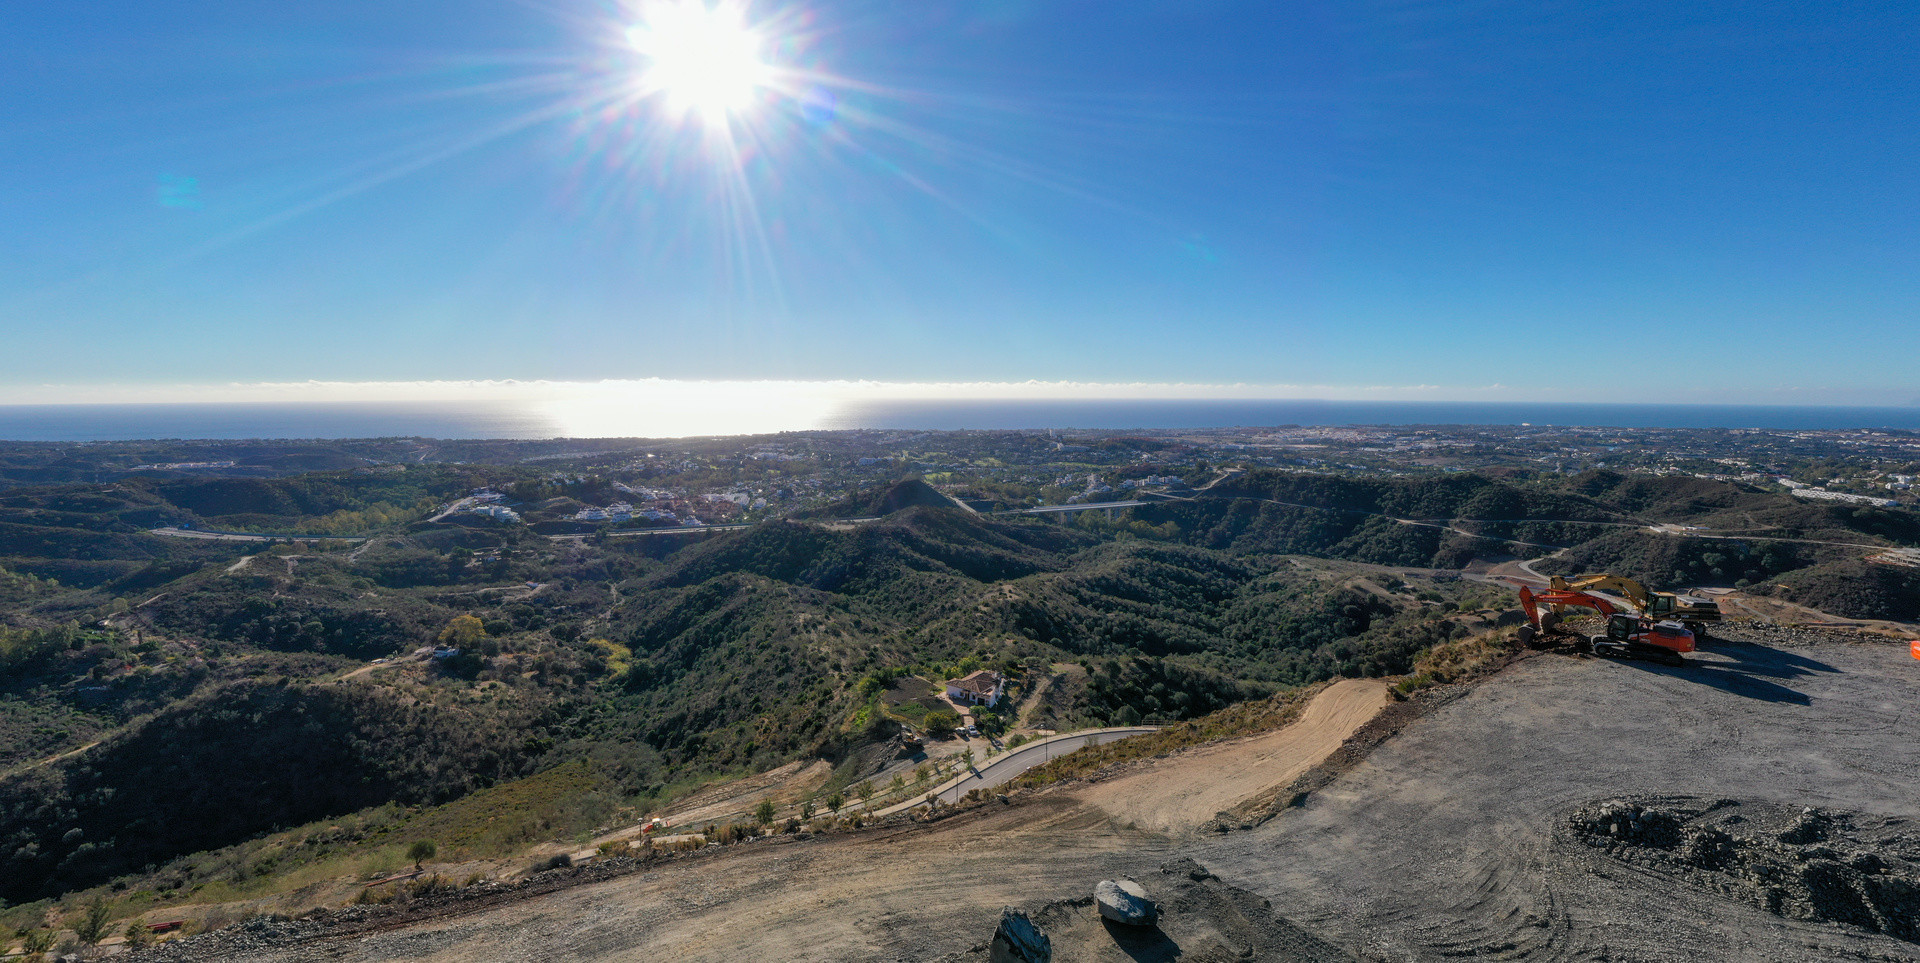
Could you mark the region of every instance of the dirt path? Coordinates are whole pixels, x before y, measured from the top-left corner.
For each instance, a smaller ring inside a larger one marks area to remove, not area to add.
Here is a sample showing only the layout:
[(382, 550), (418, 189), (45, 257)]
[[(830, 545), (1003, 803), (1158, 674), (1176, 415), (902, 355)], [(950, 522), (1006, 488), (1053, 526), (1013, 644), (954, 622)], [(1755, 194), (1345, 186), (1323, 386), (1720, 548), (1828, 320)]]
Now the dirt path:
[[(731, 819), (743, 819), (752, 813), (762, 799), (773, 799), (778, 807), (799, 798), (823, 784), (832, 771), (832, 765), (824, 760), (815, 760), (810, 763), (794, 762), (745, 779), (702, 790), (675, 804), (664, 814), (669, 825), (677, 828), (702, 826), (709, 822), (725, 822)], [(608, 838), (625, 838), (617, 833)]]
[[(1042, 795), (1015, 807), (988, 806), (936, 824), (898, 826), (848, 837), (782, 838), (665, 864), (660, 869), (452, 919), (355, 939), (304, 945), (291, 954), (234, 955), (235, 960), (488, 961), (501, 959), (686, 960), (826, 960), (941, 959), (987, 941), (1001, 907), (1083, 896), (1097, 880), (1123, 874), (1146, 876), (1177, 854), (1170, 836), (1128, 825), (1107, 811), (1113, 795), (1096, 785)], [(1331, 686), (1290, 729), (1214, 750), (1178, 754), (1122, 781), (1128, 789), (1174, 799), (1182, 788), (1242, 767), (1249, 751), (1272, 764), (1233, 782), (1240, 796), (1292, 778), (1288, 773), (1320, 759), (1385, 701), (1385, 685), (1371, 680)], [(783, 767), (750, 780), (696, 796), (674, 825), (683, 827), (801, 775), (796, 767)], [(1091, 957), (1062, 946), (1056, 959), (1130, 959), (1113, 950)], [(1096, 925), (1071, 938), (1099, 940), (1107, 930)]]
[(1297, 722), (1276, 732), (1235, 740), (1183, 754), (1172, 764), (1092, 785), (1080, 797), (1108, 813), (1118, 822), (1157, 832), (1178, 833), (1195, 828), (1236, 804), (1273, 788), (1285, 786), (1328, 755), (1391, 701), (1388, 686), (1379, 680), (1345, 680), (1316, 695)]
[(63, 751), (48, 757), (21, 765), (13, 770), (0, 774), (0, 776), (11, 776), (51, 764), (70, 757), (76, 756), (98, 745), (101, 740), (94, 740), (68, 750)]
[(378, 670), (390, 669), (407, 664), (427, 661), (432, 651), (433, 646), (423, 646), (405, 655), (396, 655), (378, 663), (371, 663), (349, 671), (338, 677), (337, 682), (366, 676)]
[[(1435, 706), (1339, 777), (1255, 830), (1216, 835), (1167, 834), (1140, 826), (1140, 815), (1187, 815), (1281, 778), (1293, 758), (1278, 750), (1286, 731), (1218, 749), (1176, 754), (1111, 782), (1067, 787), (935, 822), (804, 840), (788, 837), (667, 861), (632, 875), (388, 931), (272, 949), (258, 944), (223, 947), (220, 960), (468, 963), (504, 959), (637, 960), (980, 960), (1001, 906), (1040, 907), (1087, 895), (1094, 881), (1127, 873), (1152, 883), (1168, 860), (1190, 856), (1227, 886), (1262, 897), (1236, 913), (1276, 913), (1360, 960), (1436, 960), (1469, 957), (1541, 961), (1920, 960), (1920, 946), (1852, 928), (1786, 919), (1600, 854), (1563, 831), (1573, 810), (1619, 795), (1662, 794), (1732, 797), (1920, 820), (1920, 676), (1904, 645), (1849, 643), (1845, 634), (1732, 626), (1685, 668), (1541, 652)], [(1344, 690), (1295, 725), (1330, 738), (1379, 698), (1362, 683)], [(1123, 959), (1111, 930), (1097, 924), (1062, 928), (1055, 959)], [(1247, 959), (1195, 940), (1132, 959)], [(1257, 745), (1267, 748), (1260, 771), (1228, 790), (1207, 783), (1235, 779)]]

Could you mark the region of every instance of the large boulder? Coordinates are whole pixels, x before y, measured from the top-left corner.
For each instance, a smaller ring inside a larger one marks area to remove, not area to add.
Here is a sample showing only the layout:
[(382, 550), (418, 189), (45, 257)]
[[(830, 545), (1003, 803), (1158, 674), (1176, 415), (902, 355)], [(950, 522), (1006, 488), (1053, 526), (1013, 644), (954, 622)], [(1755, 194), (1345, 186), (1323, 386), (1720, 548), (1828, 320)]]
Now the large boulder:
[(1094, 899), (1100, 913), (1106, 919), (1127, 925), (1142, 926), (1153, 925), (1157, 920), (1158, 913), (1157, 908), (1141, 885), (1130, 879), (1100, 881), (1094, 889)]
[(1051, 963), (1051, 941), (1023, 912), (1009, 907), (1004, 910), (999, 926), (991, 943), (989, 959), (993, 963)]

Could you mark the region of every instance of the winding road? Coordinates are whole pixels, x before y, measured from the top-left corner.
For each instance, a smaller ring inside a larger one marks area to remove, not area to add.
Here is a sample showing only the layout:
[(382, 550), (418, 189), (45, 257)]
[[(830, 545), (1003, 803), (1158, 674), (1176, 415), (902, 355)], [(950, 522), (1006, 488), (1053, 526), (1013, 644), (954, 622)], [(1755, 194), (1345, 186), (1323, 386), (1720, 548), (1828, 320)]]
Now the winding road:
[[(972, 771), (946, 781), (927, 795), (937, 795), (942, 803), (952, 804), (974, 789), (991, 789), (1010, 781), (1030, 769), (1090, 744), (1107, 742), (1156, 731), (1158, 727), (1137, 726), (1107, 728), (1054, 736), (1028, 743), (996, 756)], [(926, 796), (877, 810), (875, 816), (886, 816), (926, 804)]]

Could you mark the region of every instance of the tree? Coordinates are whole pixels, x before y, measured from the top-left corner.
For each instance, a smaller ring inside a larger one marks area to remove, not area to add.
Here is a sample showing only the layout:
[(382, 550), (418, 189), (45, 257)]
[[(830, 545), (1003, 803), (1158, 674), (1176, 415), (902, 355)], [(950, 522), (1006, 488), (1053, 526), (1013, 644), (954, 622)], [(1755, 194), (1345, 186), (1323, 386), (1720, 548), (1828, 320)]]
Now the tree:
[(869, 805), (874, 794), (875, 790), (870, 780), (861, 782), (855, 789), (856, 794), (860, 797), (863, 805)]
[(937, 738), (951, 734), (959, 725), (959, 716), (951, 710), (945, 709), (930, 711), (924, 718), (923, 725), (928, 734)]
[(763, 826), (770, 826), (774, 821), (776, 814), (775, 806), (770, 799), (763, 799), (756, 809), (755, 816), (758, 823)]
[(432, 840), (418, 840), (411, 845), (407, 853), (407, 858), (415, 862), (416, 872), (420, 871), (425, 860), (433, 858), (437, 853), (437, 846)]
[(844, 806), (845, 800), (842, 794), (836, 792), (828, 797), (826, 801), (828, 808), (837, 814), (840, 809)]
[(483, 621), (472, 615), (460, 615), (451, 620), (439, 635), (438, 640), (441, 644), (459, 648), (469, 648), (487, 636)]
[(110, 909), (104, 897), (97, 895), (88, 903), (84, 916), (74, 924), (75, 933), (84, 945), (96, 946), (106, 934)]
[(967, 768), (972, 770), (975, 759), (975, 754), (973, 749), (970, 747), (963, 752), (962, 757)]
[(154, 936), (152, 930), (137, 918), (128, 923), (124, 933), (127, 944), (134, 947), (142, 947), (150, 945), (154, 942)]
[(815, 804), (812, 799), (808, 799), (802, 803), (802, 818), (811, 820), (815, 813)]
[(23, 952), (27, 959), (38, 959), (53, 948), (56, 938), (54, 931), (42, 928), (34, 930), (26, 934), (23, 939)]

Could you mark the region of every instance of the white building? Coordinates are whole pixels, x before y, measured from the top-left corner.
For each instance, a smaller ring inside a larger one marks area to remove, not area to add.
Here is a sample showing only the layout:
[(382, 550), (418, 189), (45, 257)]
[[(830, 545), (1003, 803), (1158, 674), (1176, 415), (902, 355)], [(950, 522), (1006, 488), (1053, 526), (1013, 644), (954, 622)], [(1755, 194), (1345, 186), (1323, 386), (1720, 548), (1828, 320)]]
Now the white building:
[(1791, 490), (1792, 495), (1806, 499), (1835, 501), (1856, 504), (1864, 504), (1879, 507), (1896, 507), (1899, 502), (1889, 499), (1831, 491), (1821, 488), (1802, 487)]
[(949, 698), (957, 702), (993, 707), (1004, 693), (1005, 679), (997, 671), (982, 669), (956, 680), (945, 682), (945, 691)]
[(520, 516), (510, 508), (495, 504), (473, 506), (470, 510), (471, 514), (487, 517), (499, 522), (516, 523), (520, 522)]

